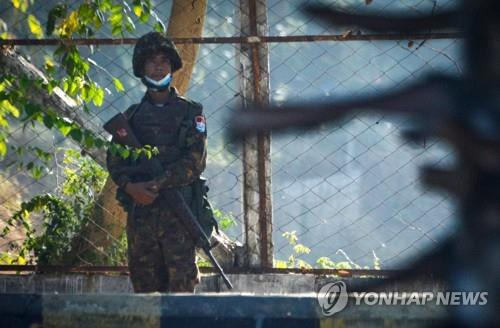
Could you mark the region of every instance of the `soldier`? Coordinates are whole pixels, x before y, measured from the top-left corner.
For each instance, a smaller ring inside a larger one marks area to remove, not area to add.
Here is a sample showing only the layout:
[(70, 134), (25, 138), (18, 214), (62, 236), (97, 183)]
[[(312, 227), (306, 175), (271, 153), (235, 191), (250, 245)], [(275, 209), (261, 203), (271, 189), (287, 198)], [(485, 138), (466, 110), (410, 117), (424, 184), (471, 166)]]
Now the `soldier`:
[[(130, 275), (135, 292), (194, 292), (195, 285), (199, 282), (199, 272), (195, 262), (195, 243), (182, 224), (162, 200), (162, 188), (177, 188), (183, 195), (188, 205), (193, 206), (196, 201), (194, 190), (199, 184), (201, 174), (206, 165), (206, 139), (207, 135), (204, 116), (200, 104), (179, 96), (175, 88), (171, 86), (172, 74), (182, 67), (182, 62), (173, 42), (158, 32), (150, 32), (139, 39), (133, 51), (133, 73), (147, 86), (147, 91), (139, 104), (132, 105), (125, 113), (134, 132), (141, 144), (155, 146), (160, 150), (158, 156), (163, 168), (163, 172), (145, 172), (133, 175), (126, 169), (138, 164), (131, 159), (123, 159), (108, 152), (107, 165), (111, 177), (118, 187), (117, 197), (128, 213), (127, 220), (128, 255)], [(165, 185), (156, 185), (153, 179), (166, 178)]]

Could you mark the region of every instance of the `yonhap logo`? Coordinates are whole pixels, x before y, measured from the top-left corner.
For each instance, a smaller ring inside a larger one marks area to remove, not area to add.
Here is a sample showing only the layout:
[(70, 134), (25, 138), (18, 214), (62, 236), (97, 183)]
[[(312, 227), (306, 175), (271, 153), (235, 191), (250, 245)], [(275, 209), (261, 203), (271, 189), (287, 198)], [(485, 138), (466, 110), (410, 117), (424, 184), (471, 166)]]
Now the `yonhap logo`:
[[(424, 306), (430, 303), (439, 306), (483, 306), (488, 304), (488, 292), (484, 291), (420, 291), (412, 292), (408, 291), (397, 292), (352, 292), (350, 296), (352, 301), (350, 306), (384, 306), (388, 305), (393, 306)], [(324, 284), (317, 293), (317, 300), (324, 316), (330, 316), (343, 310), (347, 305), (349, 297), (347, 290), (346, 285), (343, 281), (337, 281)]]
[(317, 298), (322, 311), (323, 315), (330, 316), (343, 310), (347, 305), (348, 299), (348, 295), (346, 285), (343, 281), (338, 281), (325, 284), (320, 289), (317, 294)]

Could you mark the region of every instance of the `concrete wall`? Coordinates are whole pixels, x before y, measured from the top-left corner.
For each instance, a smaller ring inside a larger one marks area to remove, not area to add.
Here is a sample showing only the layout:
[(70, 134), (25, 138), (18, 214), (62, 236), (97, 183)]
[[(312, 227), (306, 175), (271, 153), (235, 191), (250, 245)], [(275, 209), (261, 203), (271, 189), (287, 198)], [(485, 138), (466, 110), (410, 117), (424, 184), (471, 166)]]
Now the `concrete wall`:
[(2, 327), (139, 327), (215, 327), (219, 328), (274, 327), (316, 327), (426, 327), (430, 324), (443, 322), (445, 318), (444, 308), (430, 303), (423, 306), (354, 305), (354, 299), (350, 297), (344, 310), (331, 316), (323, 316), (315, 296), (298, 294), (290, 295), (250, 295), (232, 294), (190, 295), (182, 294), (172, 295), (150, 294), (75, 295), (35, 294), (0, 294), (0, 315), (2, 319)]
[[(425, 327), (435, 323), (443, 323), (446, 318), (446, 308), (429, 302), (423, 305), (354, 305), (355, 299), (351, 293), (348, 297), (347, 308), (331, 316), (323, 315), (315, 293), (324, 283), (341, 280), (336, 278), (297, 274), (250, 274), (228, 275), (235, 288), (231, 293), (226, 292), (223, 284), (217, 276), (204, 276), (196, 291), (196, 295), (178, 294), (133, 294), (128, 275), (80, 274), (35, 274), (13, 275), (2, 274), (0, 278), (0, 327), (7, 327), (191, 327), (285, 327), (309, 327), (313, 328), (340, 327)], [(418, 282), (411, 285), (396, 284), (386, 287), (386, 291), (434, 291), (443, 290), (443, 284)], [(342, 278), (348, 290), (355, 285), (381, 283), (382, 279)]]
[[(76, 294), (96, 293), (101, 294), (128, 293), (134, 292), (128, 275), (92, 274), (0, 274), (0, 293), (53, 293)], [(340, 278), (300, 274), (227, 274), (234, 286), (233, 293), (280, 294), (315, 293), (324, 283), (341, 280), (345, 282), (348, 289), (352, 285), (383, 283), (384, 279), (368, 278)], [(410, 284), (391, 284), (383, 288), (387, 291), (435, 291), (444, 290), (445, 286), (438, 282), (429, 282), (417, 281)], [(222, 282), (217, 276), (202, 276), (201, 282), (196, 289), (196, 293), (228, 291)]]

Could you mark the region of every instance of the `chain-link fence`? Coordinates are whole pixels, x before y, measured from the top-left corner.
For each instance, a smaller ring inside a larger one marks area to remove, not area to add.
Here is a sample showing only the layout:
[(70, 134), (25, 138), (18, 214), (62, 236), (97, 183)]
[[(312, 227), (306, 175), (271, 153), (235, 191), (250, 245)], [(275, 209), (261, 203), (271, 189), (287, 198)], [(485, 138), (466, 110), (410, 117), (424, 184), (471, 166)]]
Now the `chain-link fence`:
[[(422, 144), (407, 144), (400, 137), (402, 128), (409, 125), (401, 119), (376, 116), (356, 116), (339, 125), (326, 125), (313, 132), (286, 137), (273, 138), (273, 195), (276, 253), (285, 258), (294, 252), (287, 240), (279, 237), (285, 232), (296, 231), (299, 242), (311, 248), (311, 253), (300, 256), (311, 264), (324, 255), (337, 262), (346, 260), (344, 252), (359, 266), (372, 266), (375, 259), (380, 258), (384, 267), (394, 267), (398, 261), (410, 258), (436, 242), (451, 230), (453, 210), (448, 201), (422, 188), (419, 182), (418, 167), (424, 163), (438, 163), (452, 160), (453, 154), (444, 144), (430, 140)], [(442, 70), (454, 73), (459, 73), (456, 57), (458, 44), (457, 40), (428, 40), (420, 47), (408, 47), (408, 41), (330, 42), (299, 44), (279, 44), (271, 48), (272, 97), (276, 102), (293, 99), (313, 101), (325, 96), (354, 96), (379, 92), (419, 78), (427, 71)]]
[[(300, 259), (315, 267), (322, 266), (316, 260), (327, 257), (334, 262), (350, 261), (352, 266), (371, 267), (396, 268), (426, 248), (431, 247), (452, 231), (454, 209), (449, 199), (429, 192), (420, 185), (417, 167), (423, 163), (441, 163), (453, 160), (453, 154), (446, 146), (434, 140), (429, 140), (422, 144), (408, 144), (400, 139), (400, 131), (409, 124), (400, 118), (376, 116), (355, 116), (339, 124), (328, 124), (313, 131), (273, 137), (271, 154), (272, 168), (273, 228), (274, 258), (292, 265), (306, 265)], [(269, 35), (276, 36), (317, 35), (345, 35), (344, 41), (277, 42), (269, 44), (271, 100), (276, 103), (292, 100), (314, 100), (320, 97), (338, 97), (377, 93), (420, 78), (428, 71), (439, 70), (454, 74), (460, 74), (460, 41), (456, 39), (400, 40), (376, 40), (352, 41), (347, 36), (365, 33), (361, 31), (328, 27), (305, 16), (299, 8), (301, 1), (267, 0)], [(224, 231), (231, 237), (244, 243), (245, 231), (242, 194), (243, 178), (241, 148), (225, 139), (228, 118), (241, 101), (239, 80), (238, 43), (201, 43), (186, 96), (202, 103), (208, 123), (209, 145), (208, 165), (204, 174), (209, 180), (210, 198), (214, 206), (223, 213), (229, 227)], [(66, 167), (81, 169), (78, 165), (64, 163), (62, 149), (75, 148), (74, 144), (44, 128), (18, 126), (9, 137), (9, 141), (19, 145), (38, 147), (56, 155), (51, 169), (37, 181), (8, 165), (15, 154), (9, 154), (2, 162), (2, 197), (0, 207), (3, 221), (15, 211), (20, 202), (44, 192), (61, 193), (67, 178)], [(91, 47), (79, 46), (82, 55), (94, 62), (90, 74), (107, 92), (103, 106), (91, 108), (90, 120), (96, 131), (102, 131), (102, 124), (114, 115), (140, 100), (145, 90), (139, 80), (133, 77), (131, 63), (133, 45), (100, 45)], [(235, 0), (208, 1), (202, 37), (233, 37), (239, 35), (239, 2)], [(389, 10), (398, 10), (416, 14), (438, 11), (454, 6), (454, 1), (393, 1), (374, 1), (368, 7), (364, 1), (343, 1), (342, 5), (351, 5), (353, 11), (371, 10), (382, 14)], [(12, 8), (9, 2), (1, 2), (0, 15), (15, 38), (28, 38), (25, 15)], [(155, 1), (155, 16), (145, 25), (135, 22), (136, 29), (123, 37), (139, 37), (160, 20), (167, 25), (172, 1)], [(116, 231), (123, 230), (123, 219), (105, 222), (92, 218), (90, 225), (108, 239), (108, 245), (120, 246), (122, 242)], [(17, 49), (38, 67), (43, 67), (44, 59), (52, 56), (53, 46), (22, 46)], [(37, 2), (29, 10), (45, 23), (49, 2)], [(106, 249), (87, 236), (85, 249), (95, 249), (111, 259), (115, 250)], [(4, 250), (8, 241), (22, 242), (22, 227), (1, 244)], [(97, 202), (97, 207), (112, 216), (117, 214), (114, 208), (106, 208), (106, 203)], [(117, 92), (113, 84), (113, 77), (119, 78), (126, 92)], [(96, 37), (112, 37), (111, 33), (104, 28)], [(79, 5), (79, 1), (68, 2), (70, 7)], [(34, 157), (28, 149), (25, 159)]]

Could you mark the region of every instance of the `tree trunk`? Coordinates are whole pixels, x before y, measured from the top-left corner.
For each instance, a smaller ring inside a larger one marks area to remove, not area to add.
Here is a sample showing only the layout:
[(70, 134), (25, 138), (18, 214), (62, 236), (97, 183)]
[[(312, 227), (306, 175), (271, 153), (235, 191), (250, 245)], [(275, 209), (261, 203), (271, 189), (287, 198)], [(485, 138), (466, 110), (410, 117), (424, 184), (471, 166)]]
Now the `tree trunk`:
[[(167, 35), (171, 37), (200, 37), (202, 36), (206, 7), (206, 0), (200, 0), (188, 1), (176, 0), (172, 5), (171, 13), (167, 31)], [(189, 84), (199, 48), (199, 44), (186, 43), (176, 45), (183, 62), (183, 67), (173, 75), (173, 84), (177, 89), (181, 95), (185, 94)]]

